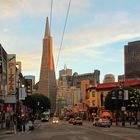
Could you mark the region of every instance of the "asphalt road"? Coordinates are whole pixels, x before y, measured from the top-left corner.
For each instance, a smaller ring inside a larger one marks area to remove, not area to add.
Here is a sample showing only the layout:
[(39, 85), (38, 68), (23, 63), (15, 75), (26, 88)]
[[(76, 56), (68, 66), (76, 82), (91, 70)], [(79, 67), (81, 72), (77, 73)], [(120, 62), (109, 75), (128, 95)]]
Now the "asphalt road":
[(9, 137), (3, 138), (1, 136), (0, 140), (140, 140), (140, 130), (128, 128), (113, 127), (109, 128), (104, 128), (96, 127), (92, 126), (92, 124), (88, 122), (84, 122), (83, 126), (69, 124), (66, 122), (59, 122), (61, 123), (57, 125), (55, 124), (51, 124), (51, 122), (45, 122), (40, 124), (40, 127), (39, 127), (34, 130), (30, 132), (27, 132), (22, 134), (21, 132), (15, 135)]

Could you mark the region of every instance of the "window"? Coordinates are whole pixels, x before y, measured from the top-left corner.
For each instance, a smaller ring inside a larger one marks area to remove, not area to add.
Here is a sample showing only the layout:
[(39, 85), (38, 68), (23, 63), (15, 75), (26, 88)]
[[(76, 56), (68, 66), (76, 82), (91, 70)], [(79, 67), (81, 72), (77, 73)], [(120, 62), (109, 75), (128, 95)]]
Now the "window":
[(96, 92), (92, 91), (92, 97), (95, 97), (95, 93)]

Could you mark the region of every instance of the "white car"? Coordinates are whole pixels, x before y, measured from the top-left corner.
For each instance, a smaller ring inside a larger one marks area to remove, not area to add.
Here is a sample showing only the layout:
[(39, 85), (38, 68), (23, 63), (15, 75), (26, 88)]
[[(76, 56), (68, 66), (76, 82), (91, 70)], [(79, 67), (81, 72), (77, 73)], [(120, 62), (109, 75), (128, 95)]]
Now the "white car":
[(58, 124), (59, 122), (59, 118), (57, 117), (53, 117), (52, 123), (54, 124)]

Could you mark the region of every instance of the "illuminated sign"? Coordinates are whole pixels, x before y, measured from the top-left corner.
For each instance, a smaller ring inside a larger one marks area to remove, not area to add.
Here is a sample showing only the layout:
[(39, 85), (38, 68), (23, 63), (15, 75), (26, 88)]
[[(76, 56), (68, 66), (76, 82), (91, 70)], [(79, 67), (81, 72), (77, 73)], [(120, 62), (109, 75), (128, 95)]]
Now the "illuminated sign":
[(15, 83), (16, 79), (16, 73), (15, 75), (16, 66), (16, 55), (14, 54), (8, 54), (7, 65), (7, 79), (8, 87), (7, 85), (8, 89), (7, 90), (8, 94), (15, 94), (16, 92), (16, 81)]

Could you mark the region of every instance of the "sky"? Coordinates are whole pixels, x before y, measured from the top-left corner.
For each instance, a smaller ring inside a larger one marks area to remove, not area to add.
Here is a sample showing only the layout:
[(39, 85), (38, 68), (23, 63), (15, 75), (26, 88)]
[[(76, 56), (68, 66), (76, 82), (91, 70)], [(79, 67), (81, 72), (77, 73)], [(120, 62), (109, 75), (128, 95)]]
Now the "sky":
[[(114, 74), (117, 82), (117, 75), (124, 74), (124, 46), (128, 44), (128, 42), (135, 41), (140, 39), (140, 0), (71, 0), (70, 10), (68, 18), (63, 42), (62, 46), (58, 65), (55, 70), (56, 70), (56, 76), (58, 79), (59, 70), (63, 69), (65, 64), (67, 65), (67, 68), (71, 68), (73, 72), (78, 72), (78, 74), (91, 73), (96, 69), (100, 70), (100, 81), (102, 82), (105, 74)], [(16, 60), (22, 62), (22, 71), (23, 75), (36, 75), (36, 82), (38, 81), (40, 73), (40, 69), (42, 53), (44, 32), (45, 32), (46, 17), (50, 18), (51, 0), (0, 0), (0, 7), (1, 11), (0, 18), (0, 42), (8, 54), (16, 54)], [(53, 51), (55, 67), (57, 61), (59, 49), (67, 11), (69, 0), (53, 0), (52, 14), (51, 27), (51, 35), (53, 39)]]

